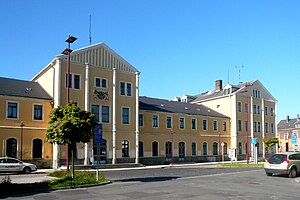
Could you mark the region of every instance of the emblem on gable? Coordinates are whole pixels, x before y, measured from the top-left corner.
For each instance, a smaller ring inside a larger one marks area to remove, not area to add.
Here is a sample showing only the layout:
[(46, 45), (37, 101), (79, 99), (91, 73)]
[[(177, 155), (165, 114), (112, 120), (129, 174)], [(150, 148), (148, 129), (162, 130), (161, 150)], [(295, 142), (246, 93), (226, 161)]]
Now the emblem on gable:
[(94, 98), (102, 100), (109, 100), (109, 95), (108, 91), (96, 90), (94, 90)]

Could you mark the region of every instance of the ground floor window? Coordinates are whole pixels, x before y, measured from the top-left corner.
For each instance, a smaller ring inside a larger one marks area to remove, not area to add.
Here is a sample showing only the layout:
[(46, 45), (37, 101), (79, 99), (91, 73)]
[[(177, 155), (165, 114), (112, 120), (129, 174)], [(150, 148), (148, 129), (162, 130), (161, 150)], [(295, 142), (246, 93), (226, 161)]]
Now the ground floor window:
[(196, 156), (197, 154), (197, 147), (196, 142), (192, 142), (192, 156)]
[(139, 157), (144, 157), (144, 145), (142, 141), (139, 141)]
[(42, 158), (43, 147), (43, 143), (41, 139), (35, 139), (33, 140), (33, 144), (32, 155), (33, 159), (38, 158)]
[(129, 157), (129, 141), (127, 140), (123, 140), (122, 143), (122, 157)]
[(158, 156), (158, 142), (154, 141), (153, 143), (152, 141), (152, 156)]
[(179, 155), (179, 159), (181, 159), (179, 160), (184, 159), (185, 155), (185, 143), (183, 142), (179, 142), (179, 153), (178, 151)]
[(166, 156), (167, 158), (171, 158), (172, 156), (172, 142), (166, 142), (165, 147)]
[(214, 142), (213, 145), (213, 155), (218, 155), (218, 143)]
[(242, 144), (243, 143), (239, 142), (238, 147), (238, 154), (241, 155), (242, 153)]

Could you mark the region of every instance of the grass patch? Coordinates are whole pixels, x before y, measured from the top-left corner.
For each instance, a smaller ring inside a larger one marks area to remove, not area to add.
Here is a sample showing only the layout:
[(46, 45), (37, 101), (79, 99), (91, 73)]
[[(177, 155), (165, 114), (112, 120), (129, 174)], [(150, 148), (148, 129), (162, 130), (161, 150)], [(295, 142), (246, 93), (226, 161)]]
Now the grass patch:
[(265, 165), (263, 164), (252, 164), (236, 163), (231, 163), (233, 164), (229, 163), (225, 163), (223, 164), (219, 164), (220, 167), (256, 167), (261, 168)]
[(19, 184), (11, 183), (9, 176), (6, 177), (2, 180), (0, 180), (0, 186), (1, 190), (0, 192), (0, 196), (5, 195), (16, 193), (21, 193), (38, 191), (43, 190), (60, 188), (64, 187), (68, 188), (72, 188), (86, 185), (103, 183), (107, 182), (107, 181), (102, 173), (99, 173), (98, 180), (96, 178), (96, 172), (80, 171), (76, 171), (75, 173), (75, 177), (73, 180), (72, 177), (71, 171), (67, 171), (61, 170), (62, 171), (58, 171), (48, 174), (49, 176), (56, 177), (57, 179), (42, 181), (44, 182), (34, 183)]

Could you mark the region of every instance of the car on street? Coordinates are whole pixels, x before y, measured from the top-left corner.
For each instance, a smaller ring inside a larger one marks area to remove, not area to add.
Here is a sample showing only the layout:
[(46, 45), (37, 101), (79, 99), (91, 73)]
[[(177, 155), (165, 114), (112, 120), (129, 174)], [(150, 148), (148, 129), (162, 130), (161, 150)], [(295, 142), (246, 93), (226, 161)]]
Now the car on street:
[(0, 160), (0, 172), (16, 172), (28, 174), (32, 172), (37, 170), (37, 166), (33, 164), (24, 162), (20, 160), (14, 158), (8, 157), (1, 157)]
[(278, 174), (287, 175), (291, 178), (295, 178), (300, 171), (300, 153), (298, 152), (284, 152), (286, 153), (282, 153), (274, 154), (267, 159), (264, 164), (264, 169), (267, 176), (271, 176), (274, 174)]

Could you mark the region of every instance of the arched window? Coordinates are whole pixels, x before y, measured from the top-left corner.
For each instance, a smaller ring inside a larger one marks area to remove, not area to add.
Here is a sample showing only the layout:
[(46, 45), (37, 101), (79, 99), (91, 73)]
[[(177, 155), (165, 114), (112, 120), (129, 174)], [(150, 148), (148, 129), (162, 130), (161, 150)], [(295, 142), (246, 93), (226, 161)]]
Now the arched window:
[(42, 158), (42, 155), (43, 143), (41, 139), (34, 139), (33, 142), (33, 146), (32, 153), (33, 159), (38, 158)]
[(171, 158), (172, 156), (172, 142), (166, 142), (165, 147), (166, 156), (167, 158)]
[(208, 153), (208, 149), (207, 146), (208, 148), (207, 142), (204, 142), (203, 145), (203, 155), (207, 155), (208, 154), (207, 151)]
[(227, 143), (224, 143), (223, 152), (224, 150), (224, 155), (227, 155), (228, 153), (228, 147)]
[(239, 142), (238, 147), (238, 154), (241, 155), (242, 153), (242, 144), (243, 143)]
[(196, 142), (192, 142), (192, 156), (196, 156), (197, 154), (197, 147)]
[(142, 141), (139, 141), (139, 157), (143, 157), (144, 155), (144, 145)]
[(158, 142), (154, 141), (153, 143), (152, 141), (152, 156), (158, 156)]
[(185, 143), (183, 142), (179, 142), (179, 153), (178, 151), (179, 155), (179, 160), (184, 160), (185, 154)]
[(6, 156), (9, 157), (17, 158), (17, 140), (13, 138), (10, 138), (6, 140)]
[(129, 141), (127, 140), (123, 140), (122, 143), (122, 157), (129, 157)]
[(215, 142), (213, 144), (213, 155), (218, 155), (218, 144), (219, 143)]

